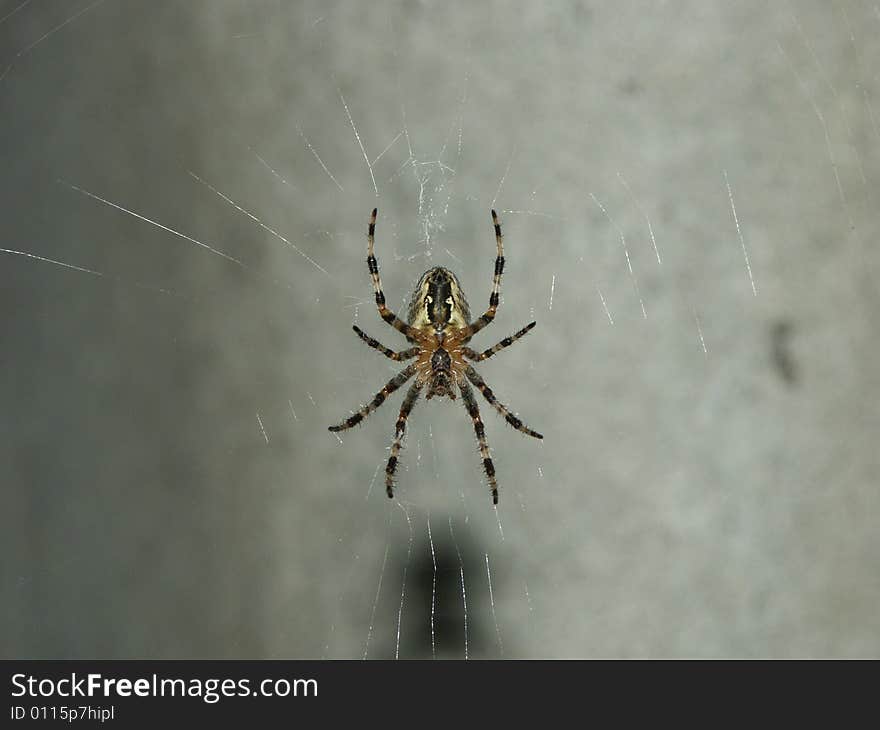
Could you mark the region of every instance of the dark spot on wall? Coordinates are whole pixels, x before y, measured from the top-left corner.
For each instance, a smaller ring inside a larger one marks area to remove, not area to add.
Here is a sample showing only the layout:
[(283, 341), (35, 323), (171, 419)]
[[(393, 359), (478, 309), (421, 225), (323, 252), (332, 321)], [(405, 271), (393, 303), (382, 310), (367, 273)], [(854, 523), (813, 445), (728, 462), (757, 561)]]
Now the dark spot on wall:
[(794, 386), (798, 379), (798, 371), (797, 364), (791, 349), (791, 338), (793, 334), (794, 326), (790, 321), (780, 320), (772, 324), (770, 334), (772, 359), (775, 370), (781, 379), (789, 386)]
[(632, 96), (642, 93), (644, 91), (644, 87), (638, 78), (633, 76), (628, 76), (627, 78), (621, 81), (618, 85), (619, 91), (625, 95)]
[[(404, 611), (402, 618), (399, 655), (401, 659), (464, 658), (465, 643), (464, 612), (461, 590), (461, 573), (464, 572), (467, 601), (468, 656), (472, 658), (500, 658), (500, 652), (492, 622), (484, 553), (473, 540), (467, 528), (459, 522), (453, 521), (457, 549), (451, 538), (446, 521), (439, 518), (432, 521), (433, 558), (425, 527), (416, 532), (407, 573)], [(396, 629), (400, 595), (400, 581), (405, 563), (405, 550), (390, 564), (389, 577), (390, 613), (383, 619)], [(388, 645), (382, 647), (376, 645), (375, 658), (394, 657), (395, 646)], [(506, 590), (503, 578), (493, 572), (493, 590), (500, 595)], [(432, 594), (434, 598), (434, 636), (432, 649), (431, 624)], [(395, 641), (396, 630), (388, 633), (389, 644)], [(512, 649), (517, 643), (511, 634), (510, 644)]]

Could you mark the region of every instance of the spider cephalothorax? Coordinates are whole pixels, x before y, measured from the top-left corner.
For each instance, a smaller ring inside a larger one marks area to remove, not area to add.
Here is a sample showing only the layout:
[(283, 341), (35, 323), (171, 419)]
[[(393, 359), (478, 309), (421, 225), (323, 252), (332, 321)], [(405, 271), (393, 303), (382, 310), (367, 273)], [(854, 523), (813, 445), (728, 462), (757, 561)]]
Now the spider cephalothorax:
[(469, 382), (479, 389), (488, 402), (517, 430), (539, 439), (544, 436), (524, 426), (521, 420), (500, 403), (469, 361), (478, 362), (489, 358), (523, 336), (535, 326), (535, 321), (480, 354), (467, 346), (472, 336), (493, 321), (499, 302), (500, 285), (504, 262), (500, 224), (494, 209), (492, 216), (496, 236), (497, 254), (489, 307), (477, 320), (471, 322), (469, 308), (457, 277), (447, 269), (438, 266), (425, 272), (417, 283), (410, 302), (407, 322), (403, 322), (386, 306), (374, 251), (374, 238), (377, 210), (373, 209), (369, 225), (367, 261), (375, 292), (376, 302), (381, 318), (404, 335), (413, 346), (398, 353), (389, 349), (354, 326), (355, 332), (370, 346), (395, 361), (416, 359), (385, 385), (370, 402), (339, 425), (328, 427), (332, 431), (341, 431), (355, 426), (384, 402), (387, 397), (410, 379), (415, 378), (401, 406), (386, 471), (386, 490), (389, 497), (393, 497), (393, 482), (407, 419), (422, 390), (426, 388), (426, 400), (436, 396), (456, 399), (458, 390), (472, 419), (494, 504), (498, 501), (497, 481), (478, 407)]

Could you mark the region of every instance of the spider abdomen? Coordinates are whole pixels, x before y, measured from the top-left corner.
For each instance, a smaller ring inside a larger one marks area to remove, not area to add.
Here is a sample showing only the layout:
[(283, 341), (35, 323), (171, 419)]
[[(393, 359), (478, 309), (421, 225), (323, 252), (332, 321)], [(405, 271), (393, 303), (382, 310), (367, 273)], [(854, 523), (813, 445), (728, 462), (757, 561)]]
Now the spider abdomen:
[(408, 315), (408, 324), (418, 328), (433, 327), (438, 330), (448, 325), (460, 328), (468, 326), (470, 319), (469, 307), (458, 280), (454, 273), (443, 267), (436, 267), (425, 272), (417, 284), (411, 298)]

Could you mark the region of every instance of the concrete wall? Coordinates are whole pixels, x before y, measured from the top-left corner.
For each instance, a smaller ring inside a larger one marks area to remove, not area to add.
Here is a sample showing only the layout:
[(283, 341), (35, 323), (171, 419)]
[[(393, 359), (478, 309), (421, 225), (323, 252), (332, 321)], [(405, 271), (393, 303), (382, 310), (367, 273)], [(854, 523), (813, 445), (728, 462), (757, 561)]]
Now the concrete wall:
[[(0, 646), (5, 657), (317, 657), (514, 656), (876, 656), (880, 650), (878, 391), (878, 201), (880, 197), (880, 17), (870, 4), (853, 2), (397, 3), (168, 2), (18, 3), (1, 4), (0, 61), (0, 301), (2, 305), (0, 404), (0, 530), (3, 552)], [(352, 322), (395, 349), (405, 343), (377, 317), (364, 259), (367, 215), (380, 206), (376, 247), (389, 304), (399, 310), (422, 270), (439, 263), (458, 272), (475, 312), (487, 304), (495, 251), (488, 208), (501, 210), (507, 258), (500, 315), (474, 344), (485, 348), (536, 318), (535, 332), (479, 368), (497, 395), (545, 438), (540, 444), (514, 431), (481, 402), (501, 488), (499, 511), (492, 510), (468, 416), (458, 401), (417, 404), (399, 471), (398, 502), (387, 501), (381, 477), (399, 402), (393, 399), (340, 442), (325, 429), (371, 398), (397, 368), (354, 337)]]

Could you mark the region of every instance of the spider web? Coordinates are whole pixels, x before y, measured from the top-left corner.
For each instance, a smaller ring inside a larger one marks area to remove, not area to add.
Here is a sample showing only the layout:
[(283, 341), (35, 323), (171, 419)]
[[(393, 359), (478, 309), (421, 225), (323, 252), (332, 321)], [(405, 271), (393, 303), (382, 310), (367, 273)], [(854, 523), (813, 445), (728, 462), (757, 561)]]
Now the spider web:
[[(349, 4), (256, 2), (14, 1), (0, 3), (0, 124), (6, 141), (0, 278), (4, 306), (3, 535), (13, 569), (3, 579), (5, 645), (10, 656), (437, 658), (604, 656), (876, 655), (880, 649), (874, 557), (878, 548), (876, 346), (878, 240), (880, 11), (873, 2), (556, 4), (548, 8), (421, 3)], [(502, 495), (493, 509), (470, 422), (461, 402), (419, 400), (409, 420), (394, 502), (384, 495), (384, 473), (400, 392), (356, 429), (332, 435), (325, 430), (372, 397), (400, 368), (357, 341), (352, 322), (394, 350), (405, 345), (376, 315), (365, 261), (367, 218), (379, 206), (376, 251), (389, 306), (403, 312), (414, 282), (428, 266), (444, 265), (457, 273), (476, 315), (487, 305), (495, 253), (489, 208), (501, 214), (507, 262), (498, 317), (473, 343), (481, 350), (537, 319), (527, 338), (477, 367), (503, 403), (546, 437), (540, 444), (512, 430), (480, 401)]]

